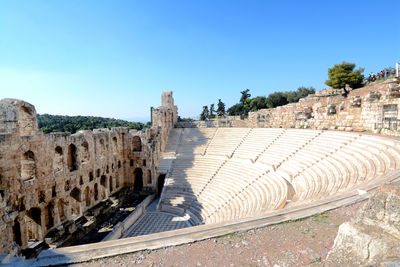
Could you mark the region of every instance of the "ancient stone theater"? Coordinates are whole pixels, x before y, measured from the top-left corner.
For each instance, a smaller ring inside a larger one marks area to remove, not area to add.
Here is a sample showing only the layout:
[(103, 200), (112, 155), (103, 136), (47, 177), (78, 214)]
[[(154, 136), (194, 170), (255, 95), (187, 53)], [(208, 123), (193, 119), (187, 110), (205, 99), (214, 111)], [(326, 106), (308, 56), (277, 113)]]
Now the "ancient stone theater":
[[(38, 130), (35, 107), (24, 101), (13, 99), (0, 100), (0, 227), (1, 233), (0, 252), (19, 256), (22, 251), (37, 251), (32, 265), (64, 264), (136, 251), (180, 244), (240, 231), (307, 216), (367, 198), (369, 193), (382, 184), (399, 181), (400, 159), (400, 141), (396, 138), (398, 131), (400, 89), (398, 80), (393, 80), (351, 91), (345, 97), (340, 90), (327, 89), (302, 99), (297, 103), (250, 113), (248, 119), (229, 117), (216, 120), (192, 122), (179, 122), (171, 90), (162, 94), (162, 105), (152, 110), (152, 127), (142, 132), (123, 128), (99, 129), (74, 133), (44, 133)], [(97, 224), (97, 217), (104, 216), (131, 191), (144, 195), (144, 200), (123, 220), (114, 225), (101, 242), (72, 246), (73, 239), (80, 238)]]

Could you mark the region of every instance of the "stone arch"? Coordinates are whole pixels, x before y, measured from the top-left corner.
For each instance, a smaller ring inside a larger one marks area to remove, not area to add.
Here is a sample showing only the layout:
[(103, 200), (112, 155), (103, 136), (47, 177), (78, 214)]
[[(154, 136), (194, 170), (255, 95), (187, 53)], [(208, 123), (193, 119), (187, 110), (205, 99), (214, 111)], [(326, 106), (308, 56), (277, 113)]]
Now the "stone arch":
[(90, 197), (89, 186), (86, 186), (85, 191), (85, 203), (86, 207), (90, 206)]
[(36, 166), (35, 157), (33, 152), (29, 150), (23, 154), (21, 162), (21, 176), (22, 180), (27, 180), (36, 178)]
[(142, 145), (141, 138), (138, 136), (134, 136), (132, 139), (132, 151), (134, 152), (138, 152), (142, 151)]
[(146, 174), (146, 184), (151, 184), (152, 182), (152, 174), (150, 169), (147, 169)]
[(116, 183), (115, 187), (117, 188), (121, 187), (120, 186), (119, 176), (117, 172), (116, 177)]
[(63, 168), (63, 159), (64, 161), (63, 155), (63, 151), (62, 147), (58, 146), (55, 148), (55, 152), (53, 162), (53, 170), (57, 172), (62, 170)]
[(46, 207), (44, 210), (45, 220), (45, 224), (47, 229), (49, 229), (53, 227), (54, 225), (54, 203), (52, 202), (50, 202)]
[(68, 167), (70, 171), (74, 171), (78, 169), (77, 158), (77, 149), (75, 145), (74, 144), (70, 144), (68, 148), (68, 157), (67, 161)]
[(113, 183), (112, 176), (110, 176), (109, 179), (109, 192), (111, 193), (113, 190)]
[(43, 235), (42, 231), (41, 216), (41, 211), (38, 207), (33, 207), (25, 213), (25, 222), (27, 238), (29, 240), (41, 240)]
[(105, 144), (104, 139), (100, 139), (99, 141), (100, 147), (100, 157), (105, 157), (105, 153), (106, 149), (105, 148)]
[(22, 242), (21, 231), (20, 222), (19, 224), (18, 218), (15, 218), (13, 226), (13, 241), (19, 245), (20, 246), (22, 246)]
[(113, 152), (114, 154), (118, 154), (118, 141), (117, 137), (113, 137), (112, 139), (113, 147)]
[(96, 202), (98, 199), (98, 185), (96, 182), (94, 185), (94, 198)]
[(133, 173), (134, 177), (134, 191), (141, 191), (143, 187), (143, 172), (141, 168), (136, 168)]
[(60, 222), (64, 221), (66, 218), (65, 208), (65, 204), (63, 199), (59, 199), (58, 202), (58, 210), (59, 218)]
[(100, 193), (101, 195), (100, 196), (102, 199), (107, 198), (106, 192), (107, 188), (107, 177), (104, 175), (102, 175), (100, 179), (101, 190)]
[(80, 209), (81, 195), (81, 191), (79, 188), (75, 187), (75, 188), (71, 190), (70, 194), (71, 198), (71, 211), (72, 215), (80, 215)]
[(90, 158), (89, 149), (89, 145), (87, 141), (83, 141), (81, 145), (81, 161), (84, 162), (88, 162)]

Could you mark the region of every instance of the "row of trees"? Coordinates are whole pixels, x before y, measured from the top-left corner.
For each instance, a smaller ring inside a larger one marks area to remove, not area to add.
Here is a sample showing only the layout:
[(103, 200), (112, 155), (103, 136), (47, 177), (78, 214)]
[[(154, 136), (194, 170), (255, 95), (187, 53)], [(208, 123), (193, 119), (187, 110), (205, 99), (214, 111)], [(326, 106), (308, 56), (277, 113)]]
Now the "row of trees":
[(225, 103), (222, 102), (221, 99), (218, 99), (217, 108), (217, 110), (215, 110), (215, 106), (214, 104), (210, 104), (210, 108), (207, 107), (209, 106), (203, 106), (203, 108), (202, 112), (200, 116), (200, 120), (211, 119), (216, 117), (217, 116), (225, 116), (226, 111), (225, 110)]
[[(272, 108), (290, 103), (294, 103), (299, 101), (299, 99), (315, 93), (315, 89), (312, 87), (299, 87), (296, 91), (282, 92), (275, 92), (267, 96), (257, 96), (252, 99), (248, 89), (241, 91), (241, 97), (239, 103), (232, 106), (227, 110), (227, 115), (246, 115), (251, 112), (266, 108)], [(355, 69), (355, 63), (342, 62), (344, 63), (334, 65), (334, 67), (328, 69), (328, 79), (324, 84), (336, 89), (344, 89), (345, 91), (344, 95), (347, 96), (348, 92), (348, 87), (355, 89), (363, 86), (364, 75), (362, 74), (364, 70), (363, 68)], [(215, 117), (214, 112), (214, 104), (212, 104), (208, 110), (208, 106), (203, 106), (203, 110), (200, 116), (200, 120), (203, 120)], [(218, 105), (217, 114), (218, 116), (225, 115), (225, 104), (223, 113), (218, 113), (219, 107)]]
[(302, 98), (315, 93), (315, 89), (312, 87), (299, 87), (296, 91), (282, 92), (275, 92), (271, 94), (267, 97), (263, 96), (259, 96), (252, 98), (248, 88), (247, 90), (241, 91), (241, 97), (239, 102), (231, 107), (227, 111), (229, 115), (246, 115), (250, 112), (256, 111), (262, 109), (268, 108), (272, 108), (290, 103), (298, 102), (300, 98)]
[(131, 122), (117, 119), (87, 116), (64, 116), (60, 115), (38, 114), (37, 116), (39, 129), (45, 133), (56, 132), (67, 132), (74, 133), (80, 130), (91, 130), (99, 128), (126, 127), (129, 129), (134, 129), (141, 130), (145, 128), (150, 127), (150, 123), (145, 124), (138, 122)]

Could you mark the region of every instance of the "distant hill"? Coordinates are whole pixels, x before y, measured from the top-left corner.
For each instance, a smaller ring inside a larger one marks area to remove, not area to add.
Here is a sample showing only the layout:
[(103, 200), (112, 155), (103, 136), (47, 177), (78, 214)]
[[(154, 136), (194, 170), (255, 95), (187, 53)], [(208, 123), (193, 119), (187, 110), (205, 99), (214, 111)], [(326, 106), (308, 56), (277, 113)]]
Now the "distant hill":
[(150, 123), (145, 124), (138, 122), (131, 122), (123, 120), (108, 118), (88, 116), (66, 116), (60, 115), (38, 114), (37, 116), (39, 129), (45, 133), (56, 132), (67, 132), (74, 133), (80, 130), (91, 130), (99, 128), (126, 127), (129, 129), (134, 129), (141, 130), (150, 126)]

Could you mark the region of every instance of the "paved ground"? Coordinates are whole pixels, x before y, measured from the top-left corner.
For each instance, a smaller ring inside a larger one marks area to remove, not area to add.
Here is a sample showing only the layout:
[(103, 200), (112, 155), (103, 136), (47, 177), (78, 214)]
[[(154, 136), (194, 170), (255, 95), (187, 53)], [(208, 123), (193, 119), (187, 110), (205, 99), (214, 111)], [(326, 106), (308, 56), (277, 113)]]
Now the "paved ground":
[(271, 266), (280, 267), (315, 265), (323, 261), (332, 245), (340, 224), (351, 219), (360, 207), (360, 203), (340, 208), (304, 219), (279, 224), (249, 231), (196, 242), (189, 244), (149, 251), (144, 251), (97, 260), (86, 263), (77, 264), (72, 266), (153, 266)]
[(186, 219), (168, 213), (162, 212), (147, 212), (142, 215), (138, 221), (130, 227), (124, 237), (131, 237), (166, 231), (188, 227), (190, 226)]

